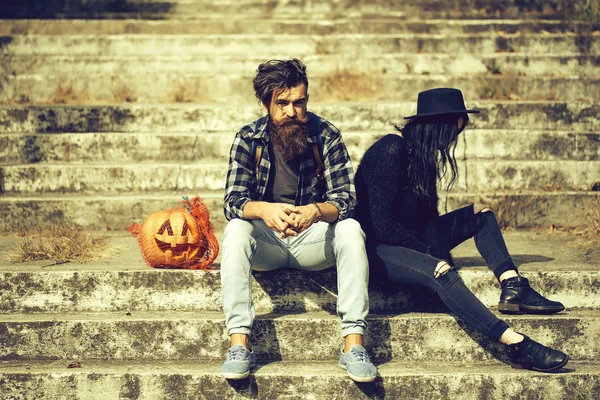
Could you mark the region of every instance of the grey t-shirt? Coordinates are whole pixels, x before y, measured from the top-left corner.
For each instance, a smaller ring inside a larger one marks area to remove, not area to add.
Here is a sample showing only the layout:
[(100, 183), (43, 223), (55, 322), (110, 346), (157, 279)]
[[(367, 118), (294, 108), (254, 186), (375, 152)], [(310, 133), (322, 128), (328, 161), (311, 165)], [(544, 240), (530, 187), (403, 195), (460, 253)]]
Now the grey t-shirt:
[(298, 156), (288, 161), (274, 144), (269, 145), (269, 153), (271, 164), (270, 177), (266, 187), (265, 200), (269, 202), (277, 202), (291, 204), (295, 204), (295, 202), (299, 179), (300, 161)]

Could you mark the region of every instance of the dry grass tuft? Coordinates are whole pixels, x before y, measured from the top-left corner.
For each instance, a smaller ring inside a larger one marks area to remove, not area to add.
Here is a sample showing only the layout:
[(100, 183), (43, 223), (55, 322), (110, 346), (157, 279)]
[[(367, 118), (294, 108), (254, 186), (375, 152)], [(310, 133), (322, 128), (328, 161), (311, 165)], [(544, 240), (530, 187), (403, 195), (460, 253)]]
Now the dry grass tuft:
[(13, 96), (4, 100), (0, 100), (0, 104), (11, 105), (20, 105), (32, 103), (29, 97), (25, 95), (13, 95)]
[(567, 16), (567, 17), (571, 19), (598, 23), (600, 20), (600, 0), (575, 0), (570, 11)]
[(485, 86), (483, 91), (480, 95), (480, 99), (485, 100), (507, 100), (518, 101), (521, 99), (519, 95), (505, 88), (499, 87), (493, 87)]
[(181, 83), (175, 91), (171, 93), (170, 97), (177, 103), (198, 102), (197, 88), (191, 88), (189, 85)]
[(98, 257), (107, 248), (108, 242), (108, 238), (104, 236), (93, 236), (75, 227), (66, 225), (53, 225), (45, 228), (36, 228), (19, 231), (18, 236), (26, 237), (25, 241), (13, 249), (8, 255), (11, 262), (26, 262), (40, 260), (50, 260), (58, 262), (77, 261), (86, 261)]
[(534, 200), (525, 197), (513, 196), (505, 196), (507, 195), (494, 199), (485, 197), (481, 197), (479, 201), (481, 205), (491, 208), (496, 216), (499, 225), (501, 229), (514, 228), (519, 228), (519, 223), (518, 218), (519, 212), (533, 204)]
[(88, 92), (87, 88), (79, 92), (74, 89), (72, 85), (59, 81), (58, 85), (53, 94), (47, 101), (51, 104), (71, 104), (84, 103), (90, 100), (89, 90)]
[(590, 251), (600, 249), (600, 209), (595, 209), (590, 211), (589, 220), (588, 218), (589, 223), (587, 226), (574, 228), (565, 228), (563, 229), (552, 226), (551, 230), (566, 232), (568, 232), (576, 236), (578, 240), (574, 242), (575, 246)]
[[(573, 246), (589, 251), (598, 251), (600, 248), (600, 208), (590, 210), (587, 220), (588, 222), (585, 226), (569, 227), (561, 227), (553, 224), (548, 228), (535, 228), (532, 230), (541, 231), (546, 231), (550, 233), (566, 233), (577, 239), (571, 242)], [(509, 228), (518, 229), (522, 229), (519, 225), (518, 216), (532, 204), (535, 200), (517, 196), (502, 196), (496, 199), (481, 197), (478, 203), (492, 209), (498, 221), (499, 226), (502, 230)]]
[(113, 98), (116, 102), (123, 103), (128, 103), (137, 102), (137, 97), (133, 91), (129, 87), (122, 83), (121, 82), (113, 92)]
[(323, 77), (320, 84), (321, 100), (331, 101), (370, 100), (375, 99), (378, 92), (378, 86), (371, 76), (363, 73), (358, 73), (346, 70), (339, 70)]

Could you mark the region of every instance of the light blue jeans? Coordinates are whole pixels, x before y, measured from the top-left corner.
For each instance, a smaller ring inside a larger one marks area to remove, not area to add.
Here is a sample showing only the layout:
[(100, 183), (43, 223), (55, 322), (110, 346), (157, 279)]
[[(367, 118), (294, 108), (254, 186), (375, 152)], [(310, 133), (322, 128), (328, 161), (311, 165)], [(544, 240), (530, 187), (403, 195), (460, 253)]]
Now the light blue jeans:
[(227, 225), (222, 241), (222, 257), (221, 268), (222, 290), (221, 298), (226, 320), (226, 325), (230, 335), (235, 333), (250, 334), (255, 314), (251, 294), (251, 270), (266, 271), (288, 268), (306, 271), (316, 271), (325, 269), (336, 265), (338, 290), (337, 311), (342, 321), (342, 337), (351, 334), (363, 334), (366, 327), (365, 317), (368, 313), (369, 304), (368, 295), (368, 263), (365, 246), (365, 235), (357, 221), (353, 219), (347, 219), (335, 223), (317, 222), (297, 236), (282, 239), (261, 220), (251, 220), (233, 219)]

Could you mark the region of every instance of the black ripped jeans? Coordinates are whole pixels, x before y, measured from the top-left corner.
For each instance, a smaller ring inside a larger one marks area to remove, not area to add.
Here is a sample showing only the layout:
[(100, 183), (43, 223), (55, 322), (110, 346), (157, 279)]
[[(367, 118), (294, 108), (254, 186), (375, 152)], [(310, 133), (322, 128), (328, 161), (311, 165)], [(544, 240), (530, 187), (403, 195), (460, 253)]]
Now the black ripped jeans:
[[(456, 270), (452, 269), (438, 279), (434, 278), (434, 271), (440, 260), (429, 255), (404, 247), (379, 244), (376, 249), (377, 254), (383, 262), (389, 279), (392, 283), (421, 285), (434, 289), (450, 310), (471, 327), (479, 330), (497, 341), (508, 327), (507, 323), (497, 318), (466, 286)], [(497, 221), (493, 212), (482, 212), (474, 214), (473, 205), (451, 212), (440, 217), (442, 229), (446, 232), (450, 249), (455, 247), (469, 238), (474, 237), (476, 247), (497, 279), (505, 271), (517, 269), (508, 252)]]

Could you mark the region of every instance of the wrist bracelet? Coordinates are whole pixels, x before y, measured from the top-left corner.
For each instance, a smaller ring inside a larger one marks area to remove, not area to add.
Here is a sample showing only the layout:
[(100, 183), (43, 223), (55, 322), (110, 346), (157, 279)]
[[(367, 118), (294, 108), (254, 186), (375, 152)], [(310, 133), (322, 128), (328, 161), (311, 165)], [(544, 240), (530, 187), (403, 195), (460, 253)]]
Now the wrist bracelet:
[(323, 216), (321, 208), (320, 208), (316, 202), (313, 203), (317, 209), (318, 213), (318, 217), (315, 219), (313, 223), (317, 223), (321, 221)]

